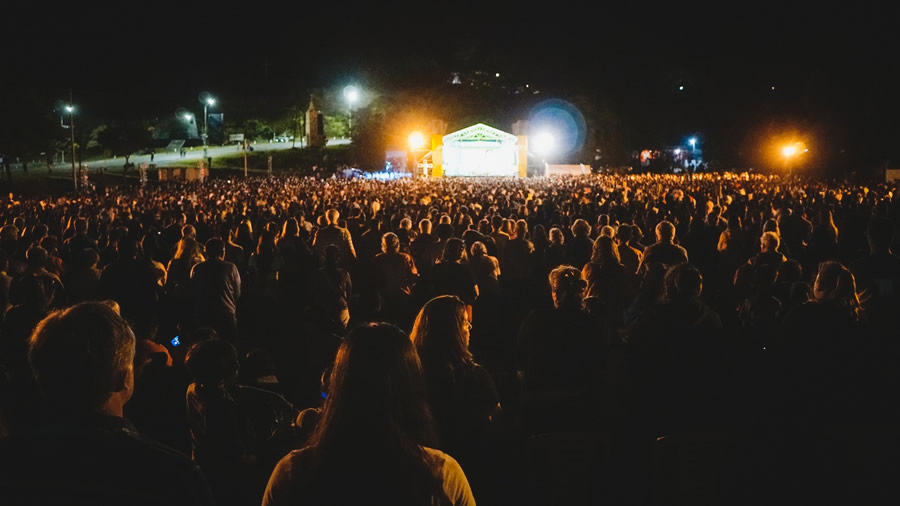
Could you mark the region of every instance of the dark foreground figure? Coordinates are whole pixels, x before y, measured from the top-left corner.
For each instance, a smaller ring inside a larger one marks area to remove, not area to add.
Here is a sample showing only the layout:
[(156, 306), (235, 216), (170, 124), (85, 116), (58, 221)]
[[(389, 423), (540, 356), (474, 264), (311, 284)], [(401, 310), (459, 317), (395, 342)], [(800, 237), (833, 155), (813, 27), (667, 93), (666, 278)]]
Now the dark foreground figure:
[(0, 448), (0, 502), (11, 505), (28, 504), (172, 504), (195, 505), (212, 504), (209, 488), (196, 465), (183, 455), (140, 435), (133, 425), (123, 417), (123, 408), (133, 393), (135, 338), (127, 323), (105, 304), (85, 303), (51, 314), (41, 322), (31, 338), (29, 357), (47, 408), (45, 423), (32, 433), (5, 441)]

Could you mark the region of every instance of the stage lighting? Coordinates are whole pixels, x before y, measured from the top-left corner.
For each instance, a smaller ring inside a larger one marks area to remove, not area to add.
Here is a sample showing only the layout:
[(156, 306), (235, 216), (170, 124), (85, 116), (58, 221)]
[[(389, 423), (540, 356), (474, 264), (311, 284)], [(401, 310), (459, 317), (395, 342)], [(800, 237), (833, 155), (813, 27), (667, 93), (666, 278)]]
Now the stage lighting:
[(419, 132), (412, 132), (409, 136), (408, 141), (410, 146), (412, 150), (418, 150), (423, 148), (425, 144), (425, 138), (423, 134)]
[(533, 140), (534, 152), (542, 156), (547, 156), (553, 152), (555, 148), (555, 139), (552, 133), (547, 131), (536, 133)]

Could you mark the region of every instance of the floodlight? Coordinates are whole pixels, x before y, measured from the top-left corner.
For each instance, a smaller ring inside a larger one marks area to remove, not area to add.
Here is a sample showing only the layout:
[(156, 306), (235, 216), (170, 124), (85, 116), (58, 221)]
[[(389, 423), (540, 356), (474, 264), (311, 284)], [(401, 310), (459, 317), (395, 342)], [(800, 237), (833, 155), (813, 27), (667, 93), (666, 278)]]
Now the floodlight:
[(184, 116), (183, 116), (186, 121), (190, 121), (193, 119), (193, 115), (188, 113), (189, 114), (184, 114)]
[(423, 134), (419, 132), (412, 132), (409, 136), (408, 141), (410, 146), (412, 150), (418, 150), (425, 146), (425, 138)]
[(789, 157), (792, 156), (796, 153), (796, 149), (795, 146), (786, 146), (782, 149), (782, 153), (785, 157)]
[(66, 111), (70, 113), (74, 112), (74, 106), (70, 105), (66, 105), (65, 107)]
[(533, 140), (534, 152), (545, 157), (554, 151), (555, 147), (555, 139), (552, 133), (544, 131), (535, 135)]

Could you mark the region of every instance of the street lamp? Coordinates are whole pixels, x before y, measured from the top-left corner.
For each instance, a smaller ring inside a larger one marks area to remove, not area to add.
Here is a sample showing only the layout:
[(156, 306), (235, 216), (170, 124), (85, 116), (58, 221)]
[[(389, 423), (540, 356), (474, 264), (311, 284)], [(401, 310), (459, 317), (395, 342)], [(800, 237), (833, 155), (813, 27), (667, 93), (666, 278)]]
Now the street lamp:
[(788, 168), (789, 174), (789, 178), (793, 177), (792, 176), (792, 160), (793, 156), (797, 153), (797, 148), (793, 145), (787, 145), (782, 148), (782, 153), (785, 158), (785, 162)]
[(353, 107), (354, 103), (358, 101), (359, 97), (359, 92), (358, 88), (354, 85), (347, 85), (343, 90), (344, 96), (348, 103), (349, 116), (348, 117), (348, 134), (351, 141), (353, 137), (352, 126), (352, 119)]
[(208, 92), (205, 91), (200, 93), (198, 98), (203, 106), (204, 126), (202, 137), (204, 150), (204, 159), (206, 159), (208, 152), (207, 145), (208, 147), (208, 107), (214, 106), (217, 100)]
[(74, 133), (74, 115), (75, 107), (71, 103), (64, 106), (67, 113), (69, 113), (70, 119), (70, 126), (69, 124), (71, 138), (72, 160), (72, 164), (73, 182), (75, 190), (77, 191), (78, 185), (78, 180), (76, 164), (75, 136)]

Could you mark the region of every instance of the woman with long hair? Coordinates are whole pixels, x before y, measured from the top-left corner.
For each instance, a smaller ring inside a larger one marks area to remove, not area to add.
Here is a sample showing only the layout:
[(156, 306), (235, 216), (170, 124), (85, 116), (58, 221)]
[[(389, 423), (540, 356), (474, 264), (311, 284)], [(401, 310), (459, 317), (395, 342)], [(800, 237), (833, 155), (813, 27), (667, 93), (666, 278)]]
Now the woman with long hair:
[(473, 505), (474, 501), (466, 476), (455, 459), (434, 448), (433, 426), (425, 398), (425, 388), (420, 360), (408, 336), (396, 326), (382, 323), (371, 323), (354, 329), (341, 344), (331, 373), (322, 415), (306, 447), (292, 452), (281, 460), (271, 476), (262, 504), (266, 506), (305, 504), (353, 505), (364, 504), (426, 505)]
[(813, 302), (832, 306), (840, 312), (845, 314), (855, 321), (860, 319), (860, 301), (857, 292), (855, 278), (849, 269), (838, 262), (828, 261), (821, 264), (813, 287), (812, 298)]
[(256, 242), (254, 239), (253, 227), (251, 222), (249, 219), (245, 219), (240, 222), (237, 228), (236, 237), (234, 242), (243, 248), (245, 253), (248, 255), (255, 250)]
[(167, 269), (167, 277), (165, 287), (167, 294), (171, 297), (180, 300), (189, 298), (189, 285), (191, 272), (194, 266), (204, 261), (204, 257), (202, 253), (200, 244), (194, 239), (185, 237), (178, 242), (175, 254), (168, 264)]
[(465, 456), (470, 456), (483, 446), (490, 423), (500, 408), (498, 395), (493, 380), (486, 370), (476, 363), (469, 349), (469, 341), (471, 324), (463, 301), (457, 297), (444, 295), (434, 298), (425, 304), (417, 316), (410, 336), (417, 350), (424, 368), (428, 399), (441, 443), (441, 448), (456, 455), (465, 463)]
[(487, 249), (484, 243), (480, 241), (476, 241), (471, 248), (471, 256), (469, 265), (477, 285), (479, 289), (480, 295), (485, 296), (499, 295), (500, 292), (499, 279), (501, 272), (497, 258), (488, 254)]
[(587, 285), (586, 292), (586, 306), (593, 314), (601, 317), (608, 332), (622, 324), (622, 316), (625, 309), (637, 293), (637, 287), (634, 283), (635, 279), (627, 276), (625, 268), (620, 259), (618, 248), (614, 238), (604, 235), (596, 239), (593, 246), (591, 260), (584, 265), (581, 274)]
[(587, 282), (587, 297), (595, 297), (608, 298), (611, 291), (618, 291), (620, 296), (623, 288), (625, 271), (619, 255), (618, 248), (614, 239), (607, 236), (600, 236), (594, 242), (590, 261), (583, 266), (582, 277)]

